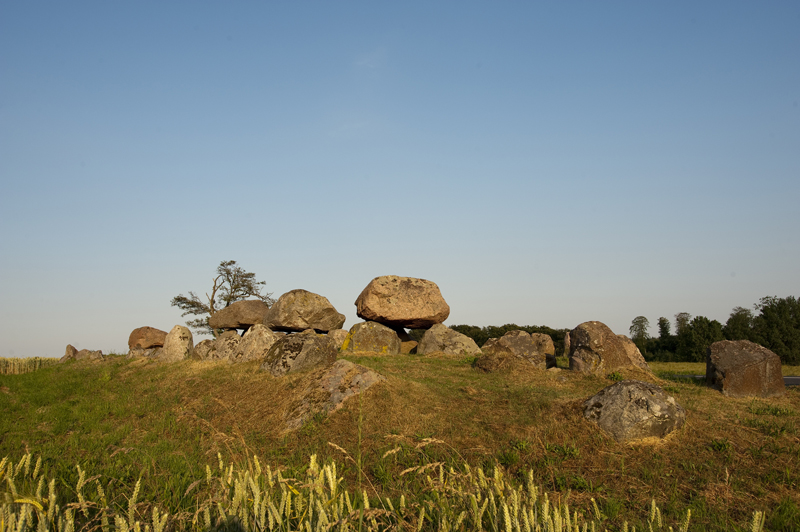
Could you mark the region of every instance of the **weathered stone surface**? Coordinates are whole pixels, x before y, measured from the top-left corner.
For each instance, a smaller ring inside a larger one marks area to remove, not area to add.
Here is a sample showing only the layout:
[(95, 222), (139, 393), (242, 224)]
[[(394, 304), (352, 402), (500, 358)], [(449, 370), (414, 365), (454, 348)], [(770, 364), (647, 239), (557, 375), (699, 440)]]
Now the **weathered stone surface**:
[(212, 360), (216, 358), (216, 345), (215, 340), (207, 339), (200, 342), (194, 346), (193, 351), (193, 358), (200, 360)]
[(706, 381), (708, 385), (729, 396), (744, 397), (748, 396), (769, 397), (783, 394), (785, 390), (780, 358), (771, 350), (747, 340), (731, 341), (714, 342), (707, 351)]
[(426, 331), (417, 347), (417, 354), (425, 354), (439, 351), (447, 354), (476, 356), (481, 354), (481, 350), (471, 338), (448, 327), (442, 324), (435, 324)]
[(624, 368), (634, 368), (649, 371), (640, 354), (632, 353), (623, 341), (604, 324), (597, 321), (589, 321), (579, 325), (570, 332), (570, 345), (569, 366), (571, 370), (589, 374), (595, 374), (604, 375), (617, 369)]
[(215, 351), (213, 354), (214, 359), (221, 360), (225, 360), (233, 362), (237, 357), (240, 352), (242, 337), (237, 334), (239, 333), (230, 334), (225, 334), (219, 335), (215, 341)]
[(101, 350), (93, 350), (83, 349), (78, 351), (75, 355), (75, 360), (103, 360), (104, 356)]
[(183, 360), (191, 357), (193, 349), (193, 339), (192, 334), (188, 328), (180, 325), (175, 325), (167, 335), (164, 345), (158, 359), (167, 362), (171, 362)]
[(333, 339), (325, 335), (304, 332), (281, 337), (269, 350), (261, 369), (269, 372), (276, 377), (320, 365), (325, 366), (332, 365), (336, 360), (338, 353)]
[(133, 330), (129, 336), (128, 345), (130, 350), (135, 349), (148, 349), (156, 347), (163, 347), (167, 334), (167, 332), (149, 326), (145, 326)]
[(303, 389), (298, 395), (299, 399), (286, 415), (286, 423), (287, 429), (292, 430), (300, 427), (307, 420), (316, 413), (331, 413), (341, 408), (347, 400), (365, 391), (386, 378), (372, 370), (345, 360), (337, 360), (331, 366), (310, 372)]
[(230, 361), (237, 362), (245, 362), (265, 359), (270, 349), (281, 337), (262, 324), (256, 324), (247, 331), (242, 338), (238, 349), (234, 357)]
[[(508, 352), (502, 351), (491, 353), (485, 353), (477, 357), (474, 363), (474, 367), (486, 372), (503, 372), (510, 371), (527, 364), (523, 359), (519, 358)], [(490, 339), (484, 344), (483, 348), (493, 340), (497, 341), (499, 339)], [(533, 367), (529, 365), (527, 367)]]
[(66, 347), (65, 354), (60, 360), (60, 362), (64, 362), (69, 360), (73, 360), (75, 359), (75, 355), (78, 351), (75, 347), (70, 344), (69, 343)]
[(570, 337), (570, 332), (566, 332), (565, 334), (564, 343), (564, 351), (563, 356), (564, 356), (568, 357), (570, 352), (570, 344), (571, 346)]
[(345, 321), (345, 316), (337, 311), (326, 297), (301, 289), (296, 289), (281, 295), (269, 310), (262, 323), (273, 331), (302, 331), (308, 329), (313, 329), (319, 332), (326, 332), (337, 329), (341, 329)]
[(154, 348), (142, 349), (136, 348), (130, 349), (126, 357), (130, 359), (135, 358), (158, 358), (163, 350), (163, 347), (152, 347)]
[(644, 439), (661, 438), (683, 426), (685, 422), (685, 410), (675, 402), (674, 398), (665, 393), (663, 389), (654, 384), (632, 380), (624, 380), (603, 389), (584, 403), (584, 417), (597, 425), (619, 442), (633, 442)]
[(540, 333), (531, 333), (531, 339), (534, 346), (534, 350), (539, 353), (544, 353), (546, 362), (546, 369), (555, 368), (556, 364), (555, 347), (552, 339), (548, 334)]
[(334, 340), (337, 349), (341, 349), (342, 346), (348, 334), (348, 331), (343, 329), (336, 329), (328, 331), (327, 335)]
[(341, 348), (342, 351), (367, 351), (391, 354), (399, 354), (401, 350), (401, 342), (395, 330), (379, 323), (367, 321), (355, 324), (351, 329)]
[(540, 333), (531, 333), (530, 335), (535, 351), (541, 354), (555, 356), (555, 347), (552, 338), (548, 334)]
[(263, 323), (264, 318), (270, 308), (261, 300), (244, 300), (235, 302), (227, 307), (217, 311), (214, 315), (209, 318), (209, 325), (215, 329), (247, 329), (253, 325)]
[(428, 328), (435, 324), (444, 322), (449, 315), (450, 309), (436, 284), (428, 280), (390, 275), (374, 278), (356, 299), (357, 315), (365, 320), (377, 322), (391, 327), (418, 328)]
[(650, 369), (639, 349), (633, 341), (628, 336), (620, 334), (621, 335), (616, 335), (622, 344), (628, 359), (632, 365), (650, 373)]
[(101, 350), (90, 350), (86, 349), (78, 350), (72, 346), (68, 345), (64, 356), (60, 360), (60, 362), (65, 362), (71, 360), (102, 360), (104, 357)]
[[(492, 371), (509, 368), (512, 361), (507, 357), (514, 357), (539, 369), (545, 369), (556, 364), (553, 355), (552, 341), (548, 343), (537, 336), (535, 340), (530, 334), (522, 330), (508, 331), (502, 338), (492, 338), (486, 341), (481, 350), (483, 354), (480, 361), (476, 361), (476, 366), (485, 371)], [(547, 354), (552, 355), (549, 359)], [(550, 353), (548, 353), (548, 345)]]

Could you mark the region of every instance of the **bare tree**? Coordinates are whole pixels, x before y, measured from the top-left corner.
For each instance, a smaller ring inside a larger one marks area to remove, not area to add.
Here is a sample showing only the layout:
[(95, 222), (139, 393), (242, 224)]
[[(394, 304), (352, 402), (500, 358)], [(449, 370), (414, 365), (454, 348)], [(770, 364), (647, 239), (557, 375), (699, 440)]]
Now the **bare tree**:
[(236, 265), (236, 261), (222, 261), (217, 269), (210, 293), (205, 293), (206, 301), (201, 300), (194, 292), (190, 291), (188, 297), (181, 294), (172, 299), (171, 305), (179, 307), (183, 311), (182, 316), (197, 315), (202, 317), (186, 321), (187, 325), (192, 328), (199, 334), (211, 334), (216, 336), (216, 332), (208, 324), (208, 319), (218, 311), (237, 301), (252, 297), (259, 299), (269, 306), (273, 304), (272, 293), (261, 294), (262, 287), (267, 283), (257, 281), (254, 273), (248, 272)]

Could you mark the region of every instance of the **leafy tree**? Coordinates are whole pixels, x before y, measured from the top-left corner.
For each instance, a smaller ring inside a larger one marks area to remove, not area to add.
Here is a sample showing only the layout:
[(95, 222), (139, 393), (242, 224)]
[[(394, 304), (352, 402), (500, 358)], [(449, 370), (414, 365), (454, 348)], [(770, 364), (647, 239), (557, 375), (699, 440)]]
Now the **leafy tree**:
[(650, 338), (648, 331), (650, 325), (648, 319), (643, 316), (638, 316), (632, 320), (632, 323), (629, 329), (632, 341), (645, 341)]
[(199, 334), (211, 334), (216, 336), (216, 332), (208, 324), (208, 319), (218, 311), (237, 301), (252, 297), (259, 299), (268, 305), (274, 303), (270, 293), (262, 294), (261, 289), (267, 283), (256, 281), (255, 273), (247, 272), (237, 265), (235, 261), (222, 261), (217, 268), (210, 293), (205, 293), (206, 301), (201, 300), (195, 293), (190, 291), (188, 297), (181, 294), (172, 299), (171, 305), (179, 307), (183, 311), (182, 316), (197, 315), (202, 317), (186, 321), (187, 325), (192, 328)]
[(727, 340), (736, 340), (751, 339), (754, 316), (752, 310), (737, 306), (732, 311), (723, 329), (723, 334)]
[(633, 319), (629, 330), (631, 338), (643, 354), (646, 352), (647, 341), (651, 338), (648, 332), (649, 326), (649, 320), (643, 316), (638, 316)]
[(661, 317), (658, 319), (659, 339), (664, 340), (670, 338), (671, 334), (671, 325), (669, 320), (665, 317)]
[(800, 301), (794, 297), (778, 298), (774, 296), (761, 298), (760, 302), (754, 306), (760, 313), (753, 320), (752, 340), (771, 350), (779, 356), (783, 364), (796, 365), (800, 364)]
[(709, 346), (714, 342), (724, 340), (721, 323), (716, 320), (710, 320), (706, 317), (702, 316), (697, 316), (686, 325), (682, 327), (681, 331), (678, 335), (677, 348), (677, 354), (680, 359), (685, 361), (704, 362), (706, 359), (706, 353)]
[(686, 329), (692, 319), (691, 314), (685, 312), (681, 312), (675, 315), (676, 329), (676, 336), (680, 336), (682, 332)]

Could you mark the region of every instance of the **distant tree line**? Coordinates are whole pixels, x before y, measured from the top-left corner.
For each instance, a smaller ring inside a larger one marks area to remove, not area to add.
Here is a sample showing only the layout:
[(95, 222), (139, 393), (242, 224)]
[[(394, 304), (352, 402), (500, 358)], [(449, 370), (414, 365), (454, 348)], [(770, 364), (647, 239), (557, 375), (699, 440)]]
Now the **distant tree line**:
[[(639, 348), (646, 360), (667, 361), (705, 362), (707, 349), (712, 343), (723, 340), (749, 340), (768, 348), (779, 356), (783, 364), (800, 366), (800, 300), (792, 296), (781, 298), (773, 296), (763, 298), (751, 309), (735, 306), (724, 325), (718, 321), (702, 316), (692, 317), (688, 312), (680, 312), (674, 316), (674, 334), (671, 321), (665, 317), (657, 318), (658, 336), (653, 338), (648, 332), (650, 324), (646, 317), (638, 316), (633, 320), (629, 330), (630, 336)], [(564, 353), (564, 338), (570, 329), (556, 329), (545, 326), (520, 326), (512, 323), (499, 326), (454, 325), (449, 328), (472, 338), (480, 348), (489, 338), (498, 338), (513, 330), (523, 330), (529, 333), (545, 333), (552, 338), (557, 356)], [(410, 334), (419, 340), (424, 332), (413, 330)]]
[(738, 306), (734, 308), (725, 324), (700, 316), (693, 317), (688, 313), (682, 312), (675, 315), (675, 333), (671, 333), (671, 321), (664, 317), (658, 318), (658, 337), (651, 337), (648, 333), (649, 321), (643, 316), (634, 317), (630, 329), (631, 337), (647, 360), (668, 361), (686, 361), (705, 362), (707, 348), (713, 343), (722, 340), (749, 340), (768, 348), (779, 356), (783, 364), (800, 365), (800, 300), (792, 296), (781, 298), (773, 296), (761, 298), (752, 310)]
[(555, 329), (545, 326), (520, 326), (512, 323), (499, 326), (490, 326), (480, 327), (472, 325), (456, 325), (450, 326), (450, 328), (473, 339), (479, 347), (483, 346), (485, 342), (491, 338), (498, 338), (513, 330), (523, 330), (529, 333), (540, 333), (549, 335), (553, 341), (556, 355), (563, 355), (565, 345), (564, 338), (570, 329)]

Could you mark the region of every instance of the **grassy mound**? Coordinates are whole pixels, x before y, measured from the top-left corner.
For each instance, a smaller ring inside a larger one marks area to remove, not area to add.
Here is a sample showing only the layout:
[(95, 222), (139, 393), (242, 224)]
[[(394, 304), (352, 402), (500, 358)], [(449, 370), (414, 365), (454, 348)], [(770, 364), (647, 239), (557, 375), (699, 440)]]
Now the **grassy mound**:
[(486, 373), (472, 368), (472, 360), (441, 356), (355, 354), (341, 357), (376, 370), (388, 379), (329, 416), (317, 416), (295, 432), (284, 432), (282, 422), (302, 375), (278, 379), (258, 370), (257, 363), (233, 365), (188, 361), (174, 364), (110, 357), (102, 362), (75, 362), (22, 375), (0, 376), (0, 456), (19, 457), (30, 451), (43, 457), (42, 469), (64, 489), (74, 491), (79, 478), (75, 463), (119, 492), (131, 491), (141, 477), (139, 500), (155, 501), (171, 515), (196, 509), (198, 492), (188, 487), (206, 476), (206, 465), (217, 466), (217, 453), (244, 467), (255, 455), (288, 478), (303, 477), (313, 454), (322, 463), (338, 460), (340, 474), (355, 493), (366, 488), (369, 497), (425, 499), (429, 490), (425, 475), (408, 473), (433, 464), (463, 472), (464, 465), (493, 472), (498, 465), (506, 477), (522, 484), (530, 482), (590, 516), (595, 498), (606, 527), (621, 526), (624, 520), (646, 530), (652, 499), (658, 502), (665, 522), (677, 528), (691, 509), (693, 530), (734, 530), (750, 522), (755, 511), (766, 511), (768, 530), (795, 530), (800, 516), (800, 441), (797, 424), (800, 413), (800, 390), (792, 387), (783, 397), (766, 401), (727, 398), (692, 381), (649, 379), (665, 388), (687, 411), (687, 426), (658, 445), (620, 445), (582, 418), (582, 401), (613, 382), (563, 371), (524, 371)]

